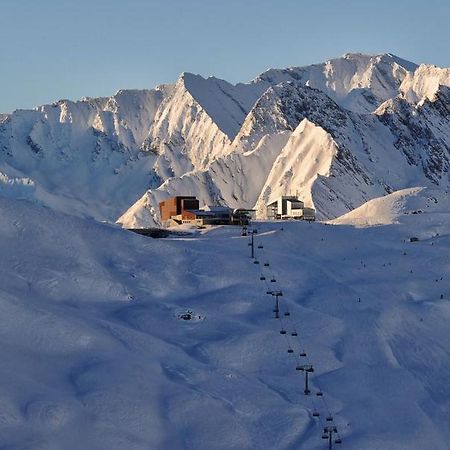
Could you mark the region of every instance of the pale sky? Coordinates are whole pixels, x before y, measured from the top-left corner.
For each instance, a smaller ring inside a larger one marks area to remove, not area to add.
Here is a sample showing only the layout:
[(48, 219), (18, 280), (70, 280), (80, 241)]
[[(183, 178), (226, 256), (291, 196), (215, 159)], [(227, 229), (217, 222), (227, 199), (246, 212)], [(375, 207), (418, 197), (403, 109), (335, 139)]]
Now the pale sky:
[(83, 96), (109, 96), (122, 88), (151, 88), (160, 83), (175, 81), (181, 72), (186, 71), (223, 78), (231, 82), (248, 81), (267, 68), (297, 66), (318, 62), (350, 52), (377, 53), (389, 52), (418, 63), (425, 62), (450, 68), (450, 53), (447, 46), (450, 41), (450, 2), (437, 0), (358, 0), (74, 0), (0, 0), (0, 112), (10, 112), (17, 108), (30, 108), (62, 98), (77, 99)]

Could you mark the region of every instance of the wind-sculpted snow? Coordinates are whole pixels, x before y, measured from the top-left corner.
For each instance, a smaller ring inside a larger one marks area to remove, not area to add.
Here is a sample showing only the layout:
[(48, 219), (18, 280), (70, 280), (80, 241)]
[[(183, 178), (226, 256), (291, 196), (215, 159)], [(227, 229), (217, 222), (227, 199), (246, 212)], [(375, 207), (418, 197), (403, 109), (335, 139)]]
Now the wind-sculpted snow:
[[(315, 450), (324, 448), (322, 429), (329, 408), (343, 441), (342, 448), (350, 450), (405, 450), (447, 450), (450, 403), (450, 308), (448, 271), (450, 246), (449, 203), (425, 189), (408, 200), (398, 225), (364, 228), (293, 222), (257, 224), (256, 249), (259, 266), (249, 258), (248, 238), (241, 237), (239, 228), (223, 227), (210, 232), (177, 239), (153, 240), (112, 226), (67, 216), (25, 201), (0, 199), (0, 244), (1, 378), (0, 447), (10, 450), (72, 450), (85, 449), (108, 450), (261, 450)], [(273, 299), (259, 275), (276, 278), (271, 287), (283, 290), (281, 313), (288, 331), (298, 330), (298, 337), (280, 336), (280, 322), (273, 318)], [(325, 402), (303, 394), (303, 374), (294, 369), (303, 349), (315, 370), (309, 381), (313, 395), (321, 388)], [(189, 310), (192, 320), (180, 320)], [(322, 418), (311, 415), (317, 406)]]

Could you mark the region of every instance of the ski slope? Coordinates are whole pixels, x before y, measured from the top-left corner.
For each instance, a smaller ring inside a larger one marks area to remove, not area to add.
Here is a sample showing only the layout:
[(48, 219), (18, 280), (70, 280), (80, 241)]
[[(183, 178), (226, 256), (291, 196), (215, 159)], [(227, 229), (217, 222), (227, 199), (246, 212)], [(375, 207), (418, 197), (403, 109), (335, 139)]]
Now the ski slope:
[[(428, 204), (420, 214), (403, 214), (397, 224), (357, 228), (353, 226), (295, 222), (257, 223), (256, 248), (257, 265), (251, 260), (247, 237), (241, 237), (239, 228), (225, 227), (187, 237), (157, 240), (130, 233), (115, 226), (68, 216), (23, 200), (0, 198), (0, 308), (1, 312), (0, 419), (0, 449), (17, 450), (141, 450), (325, 449), (320, 433), (329, 409), (343, 442), (338, 448), (360, 450), (448, 449), (448, 424), (450, 420), (450, 298), (449, 294), (450, 236), (448, 205), (432, 201), (433, 195), (422, 190), (416, 197)], [(313, 393), (322, 388), (324, 398), (303, 395), (304, 375), (295, 370), (302, 349), (315, 370), (310, 379)], [(268, 287), (281, 290), (281, 321), (273, 318), (273, 297), (265, 293)], [(177, 318), (190, 309), (196, 320), (184, 321)], [(300, 336), (280, 335), (281, 327)], [(311, 415), (316, 406), (322, 415), (318, 420)], [(408, 242), (411, 235), (420, 237), (419, 242)]]

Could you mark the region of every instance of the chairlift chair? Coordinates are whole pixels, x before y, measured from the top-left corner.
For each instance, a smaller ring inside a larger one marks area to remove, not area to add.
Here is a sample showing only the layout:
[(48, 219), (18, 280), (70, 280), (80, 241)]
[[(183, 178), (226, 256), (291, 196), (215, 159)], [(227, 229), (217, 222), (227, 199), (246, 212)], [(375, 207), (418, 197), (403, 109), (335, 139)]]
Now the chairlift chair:
[(270, 280), (272, 283), (277, 281), (276, 280), (275, 278), (274, 278), (273, 278)]
[(293, 337), (298, 336), (298, 333), (295, 331), (293, 331), (291, 334), (291, 336), (295, 336)]
[(326, 421), (329, 422), (333, 421), (333, 417), (331, 415), (326, 417)]
[(319, 391), (316, 393), (316, 396), (321, 397), (323, 396), (323, 392)]
[(265, 263), (264, 264), (265, 267), (269, 267), (269, 263), (267, 262)]
[(320, 413), (316, 411), (314, 411), (312, 415), (314, 417), (319, 417), (320, 415)]
[(265, 276), (261, 276), (260, 279), (262, 281), (266, 280), (266, 277)]
[(255, 259), (254, 264), (259, 264), (259, 262), (260, 261), (256, 260)]
[(299, 356), (304, 357), (308, 356), (307, 355), (306, 352), (302, 351)]
[(287, 334), (286, 333), (286, 331), (284, 330), (280, 330), (280, 334), (283, 335)]
[(294, 352), (292, 348), (290, 348), (286, 351), (289, 353), (293, 353)]
[(285, 312), (284, 315), (286, 316), (290, 316), (290, 312)]
[(339, 438), (338, 437), (335, 441), (336, 444), (342, 444), (342, 440)]
[(263, 245), (259, 244), (261, 245), (258, 245), (258, 249), (263, 249)]

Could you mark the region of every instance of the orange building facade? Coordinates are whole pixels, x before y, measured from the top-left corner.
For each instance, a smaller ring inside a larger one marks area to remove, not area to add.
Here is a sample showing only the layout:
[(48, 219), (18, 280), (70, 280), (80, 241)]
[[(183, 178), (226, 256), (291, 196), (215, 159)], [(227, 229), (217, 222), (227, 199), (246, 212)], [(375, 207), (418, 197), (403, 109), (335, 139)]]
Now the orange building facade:
[(183, 214), (184, 211), (189, 210), (199, 210), (199, 201), (195, 197), (191, 196), (177, 196), (165, 200), (165, 201), (160, 202), (159, 206), (160, 210), (160, 216), (162, 221), (170, 220), (171, 217)]

